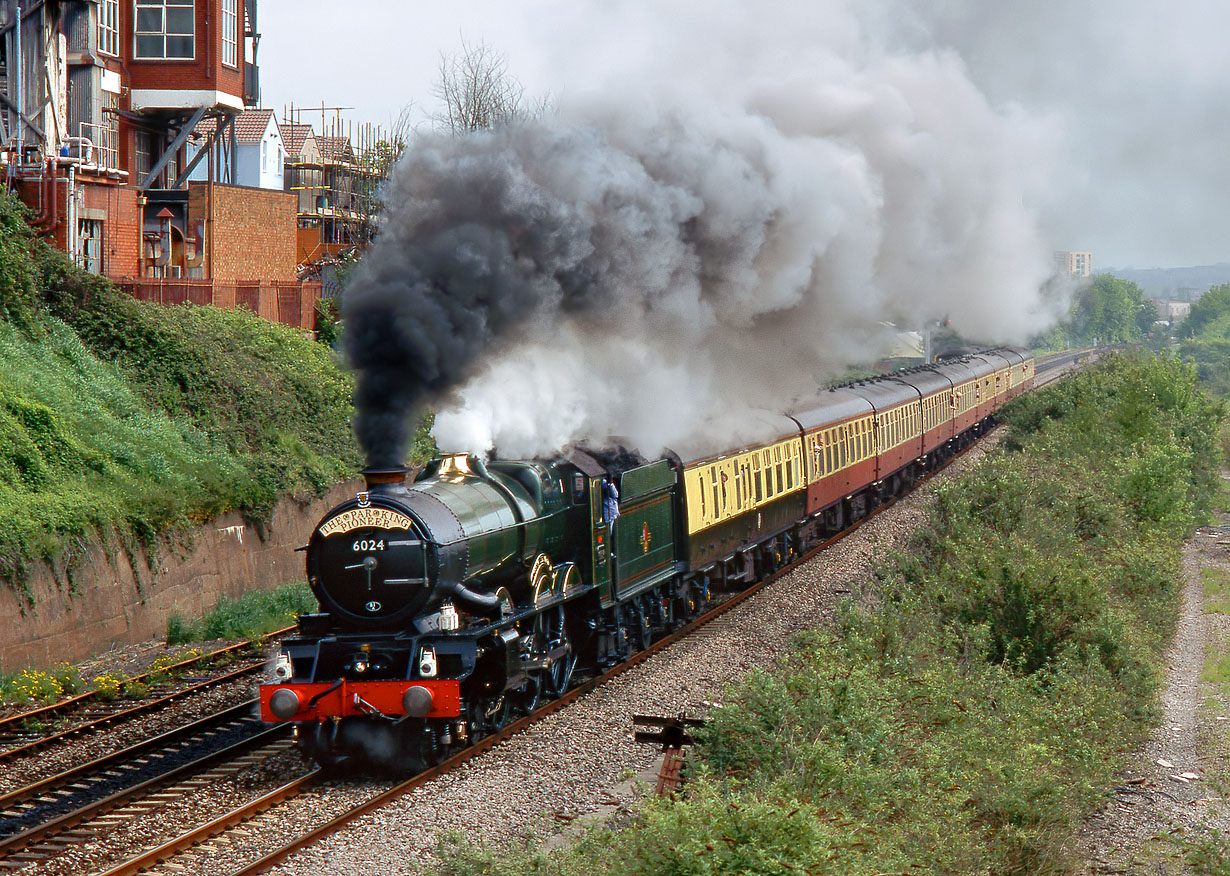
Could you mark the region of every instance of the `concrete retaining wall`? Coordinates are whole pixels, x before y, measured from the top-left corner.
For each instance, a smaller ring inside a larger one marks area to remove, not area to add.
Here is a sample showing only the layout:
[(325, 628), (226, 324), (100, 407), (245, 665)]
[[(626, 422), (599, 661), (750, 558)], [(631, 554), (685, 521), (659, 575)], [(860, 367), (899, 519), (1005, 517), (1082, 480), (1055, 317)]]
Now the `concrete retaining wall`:
[(91, 547), (74, 571), (72, 588), (44, 566), (32, 571), (30, 585), (36, 604), (31, 608), (13, 589), (0, 585), (0, 670), (7, 672), (87, 659), (116, 645), (131, 644), (165, 636), (167, 616), (174, 610), (189, 619), (201, 616), (223, 596), (235, 598), (252, 589), (270, 589), (304, 577), (304, 555), (293, 550), (306, 543), (313, 527), (327, 509), (362, 490), (362, 480), (340, 485), (323, 498), (306, 501), (284, 500), (276, 509), (262, 539), (256, 530), (245, 525), (238, 514), (227, 514), (197, 531), (190, 548), (163, 547), (152, 572), (138, 557), (136, 575), (118, 544)]

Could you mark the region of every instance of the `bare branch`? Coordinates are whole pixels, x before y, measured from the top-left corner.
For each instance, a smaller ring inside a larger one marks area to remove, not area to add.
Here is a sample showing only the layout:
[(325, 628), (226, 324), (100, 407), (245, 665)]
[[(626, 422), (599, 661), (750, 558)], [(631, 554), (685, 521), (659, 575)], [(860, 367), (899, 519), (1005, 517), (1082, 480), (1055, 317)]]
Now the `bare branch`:
[(431, 116), (437, 130), (445, 130), (457, 136), (518, 120), (540, 117), (553, 109), (553, 101), (549, 95), (530, 101), (526, 99), (524, 86), (509, 74), (507, 57), (484, 43), (470, 44), (463, 39), (461, 54), (441, 55), (438, 80), (432, 92), (442, 105), (442, 109)]

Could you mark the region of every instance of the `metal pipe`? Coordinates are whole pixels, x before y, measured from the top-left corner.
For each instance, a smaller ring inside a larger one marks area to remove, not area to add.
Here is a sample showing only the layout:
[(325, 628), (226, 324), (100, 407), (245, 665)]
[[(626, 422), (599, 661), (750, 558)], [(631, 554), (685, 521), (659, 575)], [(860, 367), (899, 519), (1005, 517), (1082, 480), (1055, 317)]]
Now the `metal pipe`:
[[(40, 213), (36, 218), (33, 224), (43, 233), (54, 233), (55, 228), (59, 221), (55, 166), (53, 159), (48, 159), (44, 166), (44, 170), (38, 184), (42, 205)], [(46, 194), (49, 188), (50, 194)]]
[(69, 164), (68, 175), (68, 188), (66, 204), (66, 250), (74, 266), (79, 268), (78, 247), (78, 232), (76, 218), (75, 189), (75, 179), (76, 163)]
[[(75, 172), (78, 165), (93, 164), (94, 143), (88, 137), (65, 137), (62, 146), (77, 145), (79, 156), (61, 156), (60, 161), (68, 165), (68, 187), (66, 209), (66, 251), (75, 266), (80, 266), (76, 201)], [(83, 158), (80, 151), (83, 145), (88, 150)]]
[(22, 45), (21, 41), (22, 21), (22, 8), (19, 4), (16, 8), (15, 35), (15, 46), (16, 60), (14, 80), (17, 109), (17, 140), (19, 163), (24, 159), (24, 118), (24, 103), (22, 91)]
[(88, 150), (83, 158), (80, 154), (75, 158), (68, 156), (61, 156), (74, 163), (82, 165), (89, 165), (94, 163), (93, 156), (95, 145), (91, 139), (83, 136), (73, 137), (70, 136), (63, 139), (62, 143), (66, 145), (72, 144), (77, 146), (79, 151), (82, 146), (85, 146)]

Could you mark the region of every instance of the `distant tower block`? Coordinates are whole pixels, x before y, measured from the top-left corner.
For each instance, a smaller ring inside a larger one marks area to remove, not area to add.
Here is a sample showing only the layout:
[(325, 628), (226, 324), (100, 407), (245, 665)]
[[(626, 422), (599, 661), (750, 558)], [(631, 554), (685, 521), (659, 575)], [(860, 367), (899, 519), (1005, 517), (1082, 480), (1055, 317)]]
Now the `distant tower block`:
[(1058, 272), (1072, 276), (1081, 277), (1089, 277), (1092, 273), (1092, 253), (1087, 251), (1056, 251), (1054, 255), (1056, 268)]

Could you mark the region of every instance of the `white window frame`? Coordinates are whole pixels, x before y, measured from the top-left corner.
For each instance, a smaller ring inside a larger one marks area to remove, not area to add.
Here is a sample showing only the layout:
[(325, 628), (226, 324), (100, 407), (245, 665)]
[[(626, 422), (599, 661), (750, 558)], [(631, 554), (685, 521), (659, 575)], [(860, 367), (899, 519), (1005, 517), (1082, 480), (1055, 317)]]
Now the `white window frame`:
[[(134, 0), (133, 58), (137, 60), (154, 60), (187, 61), (195, 60), (195, 46), (196, 0)], [(190, 39), (192, 51), (188, 54), (168, 54), (167, 47), (170, 39)], [(142, 52), (141, 45), (143, 37), (146, 41), (157, 40), (161, 46), (161, 52)], [(169, 13), (175, 13), (174, 17), (183, 19), (186, 10), (190, 23), (187, 28), (181, 23), (168, 22)], [(153, 27), (156, 12), (158, 30)]]
[(223, 65), (234, 68), (238, 68), (238, 0), (221, 0), (221, 12), (220, 19), (222, 48), (221, 53), (221, 58)]
[(119, 0), (100, 0), (98, 7), (98, 33), (97, 38), (99, 51), (108, 55), (119, 57)]

